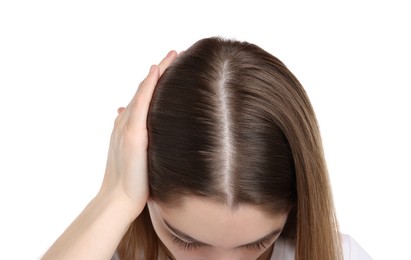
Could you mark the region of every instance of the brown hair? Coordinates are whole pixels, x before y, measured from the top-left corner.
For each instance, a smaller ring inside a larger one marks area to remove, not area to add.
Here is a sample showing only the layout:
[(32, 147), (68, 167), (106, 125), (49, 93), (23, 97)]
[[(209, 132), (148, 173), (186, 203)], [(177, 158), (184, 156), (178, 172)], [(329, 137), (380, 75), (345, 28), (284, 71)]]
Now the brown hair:
[[(148, 151), (148, 168), (151, 198), (166, 203), (179, 203), (179, 198), (186, 195), (195, 195), (209, 198), (233, 208), (243, 203), (257, 205), (272, 212), (291, 211), (282, 236), (296, 241), (296, 260), (319, 260), (342, 259), (339, 235), (318, 125), (312, 106), (302, 86), (281, 61), (254, 44), (218, 38), (207, 38), (197, 42), (176, 60), (165, 72), (157, 84), (148, 115), (149, 146)], [(168, 253), (154, 232), (146, 207), (141, 215), (136, 219), (119, 245), (118, 251), (121, 259), (156, 259)]]

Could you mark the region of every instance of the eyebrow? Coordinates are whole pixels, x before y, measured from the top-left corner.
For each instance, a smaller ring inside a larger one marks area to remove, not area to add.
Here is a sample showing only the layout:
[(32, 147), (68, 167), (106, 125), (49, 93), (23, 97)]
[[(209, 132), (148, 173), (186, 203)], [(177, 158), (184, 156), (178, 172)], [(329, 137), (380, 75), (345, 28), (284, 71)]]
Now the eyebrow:
[[(163, 218), (163, 221), (167, 229), (177, 237), (188, 243), (195, 243), (201, 246), (212, 246), (212, 245), (199, 241), (195, 239), (183, 232), (179, 230), (171, 225), (165, 220)], [(264, 241), (271, 239), (276, 236), (282, 232), (282, 229), (276, 229), (263, 237), (253, 242), (242, 245), (235, 247), (238, 248), (245, 247), (257, 244)]]

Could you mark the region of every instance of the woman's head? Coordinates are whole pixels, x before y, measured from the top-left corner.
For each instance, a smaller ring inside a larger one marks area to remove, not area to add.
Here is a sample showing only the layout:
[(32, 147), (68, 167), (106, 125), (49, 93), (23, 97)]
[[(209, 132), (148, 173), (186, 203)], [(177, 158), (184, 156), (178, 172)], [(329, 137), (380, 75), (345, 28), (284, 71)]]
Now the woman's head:
[[(234, 214), (246, 209), (253, 209), (274, 220), (279, 216), (286, 216), (287, 224), (276, 221), (277, 228), (284, 229), (282, 236), (296, 240), (296, 259), (337, 259), (339, 246), (331, 196), (316, 118), (306, 93), (298, 81), (282, 62), (257, 46), (249, 43), (215, 38), (207, 38), (199, 41), (183, 53), (165, 72), (157, 85), (150, 107), (147, 124), (149, 137), (148, 166), (151, 202), (169, 210), (179, 209), (183, 212), (191, 200), (204, 201)], [(146, 211), (146, 221), (140, 225), (152, 224)]]
[(165, 72), (156, 87), (148, 116), (149, 147), (148, 151), (150, 194), (154, 200), (176, 204), (184, 195), (193, 195), (214, 200), (233, 209), (243, 203), (262, 206), (270, 211), (287, 212), (296, 203), (296, 182), (292, 152), (283, 128), (301, 127), (301, 118), (296, 118), (301, 108), (299, 103), (304, 102), (303, 92), (290, 85), (287, 71), (280, 61), (253, 45), (213, 38), (199, 41), (181, 55)]

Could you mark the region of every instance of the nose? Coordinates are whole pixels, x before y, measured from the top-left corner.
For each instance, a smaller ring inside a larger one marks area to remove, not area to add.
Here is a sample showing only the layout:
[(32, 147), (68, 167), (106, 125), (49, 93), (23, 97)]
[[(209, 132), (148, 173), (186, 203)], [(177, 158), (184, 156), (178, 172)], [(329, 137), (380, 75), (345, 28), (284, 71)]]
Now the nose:
[(219, 260), (238, 260), (238, 259), (232, 256), (225, 256), (221, 257), (214, 258), (212, 259)]
[(223, 253), (212, 257), (213, 260), (238, 260), (242, 258), (240, 258), (234, 254), (230, 253)]

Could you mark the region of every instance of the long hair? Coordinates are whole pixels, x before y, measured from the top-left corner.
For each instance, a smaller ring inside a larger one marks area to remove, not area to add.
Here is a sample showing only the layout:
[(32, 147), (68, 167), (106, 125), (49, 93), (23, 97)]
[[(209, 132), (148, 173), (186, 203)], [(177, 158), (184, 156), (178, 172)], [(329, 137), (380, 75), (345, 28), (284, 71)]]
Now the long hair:
[[(232, 208), (242, 204), (253, 204), (273, 213), (290, 212), (286, 227), (281, 236), (295, 241), (297, 260), (319, 260), (342, 259), (339, 233), (317, 120), (312, 107), (304, 89), (296, 78), (281, 61), (254, 44), (218, 38), (207, 38), (199, 41), (183, 53), (165, 72), (158, 82), (150, 107), (147, 120), (149, 138), (148, 155), (148, 170), (151, 199), (177, 205), (183, 196), (194, 195), (210, 199)], [(167, 250), (155, 234), (146, 206), (143, 212), (133, 223), (118, 247), (119, 256), (123, 259), (156, 259), (167, 254)]]

